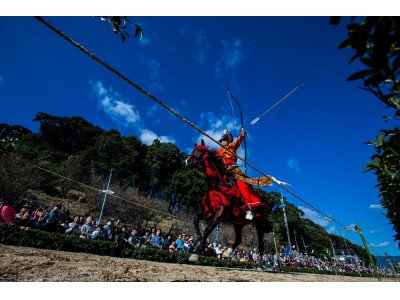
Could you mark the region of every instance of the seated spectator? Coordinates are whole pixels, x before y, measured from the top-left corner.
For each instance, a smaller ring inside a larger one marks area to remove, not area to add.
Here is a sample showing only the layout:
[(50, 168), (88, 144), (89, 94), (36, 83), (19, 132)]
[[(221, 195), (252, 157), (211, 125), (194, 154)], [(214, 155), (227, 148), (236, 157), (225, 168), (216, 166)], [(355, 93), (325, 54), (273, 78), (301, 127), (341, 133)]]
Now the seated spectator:
[(14, 208), (6, 204), (4, 200), (1, 199), (0, 202), (0, 225), (6, 224), (7, 225), (15, 225), (15, 218), (16, 212)]
[(114, 239), (114, 219), (110, 218), (112, 219), (108, 219), (106, 225), (105, 224), (103, 231), (104, 229), (104, 235), (106, 239), (106, 240), (113, 241)]
[(218, 243), (218, 245), (215, 250), (216, 254), (218, 258), (222, 259), (223, 249), (223, 247), (221, 243)]
[(91, 235), (91, 239), (96, 240), (103, 240), (105, 239), (103, 229), (103, 227), (100, 223), (92, 233)]
[(45, 226), (46, 225), (45, 212), (44, 208), (41, 207), (36, 210), (33, 213), (30, 221), (32, 228), (39, 229), (43, 229)]
[(91, 235), (95, 229), (95, 228), (92, 224), (93, 219), (92, 216), (88, 216), (86, 219), (86, 223), (81, 227), (81, 233), (80, 237), (90, 239)]
[(176, 244), (175, 241), (172, 241), (168, 248), (169, 252), (177, 252)]
[(31, 218), (30, 209), (26, 209), (25, 211), (24, 209), (24, 214), (18, 219), (16, 221), (16, 225), (20, 227), (19, 228), (23, 230), (27, 230), (31, 228), (32, 227), (31, 222)]
[(161, 230), (159, 229), (157, 229), (155, 235), (152, 235), (151, 240), (151, 247), (154, 248), (162, 249), (163, 243), (163, 239), (161, 235)]
[(143, 247), (150, 247), (151, 241), (150, 235), (150, 231), (146, 231), (144, 236), (141, 237), (140, 242), (140, 246)]
[(65, 232), (66, 234), (70, 234), (74, 235), (79, 236), (81, 232), (81, 224), (80, 226), (79, 221), (80, 217), (79, 216), (75, 216), (72, 223), (71, 221), (68, 225), (68, 227)]
[(19, 211), (19, 213), (17, 213), (15, 217), (17, 222), (19, 218), (20, 220), (24, 214), (28, 211), (30, 212), (31, 209), (29, 208), (31, 207), (26, 204), (24, 204)]
[(137, 229), (133, 229), (128, 239), (128, 243), (129, 243), (131, 247), (136, 247), (140, 246), (140, 237)]

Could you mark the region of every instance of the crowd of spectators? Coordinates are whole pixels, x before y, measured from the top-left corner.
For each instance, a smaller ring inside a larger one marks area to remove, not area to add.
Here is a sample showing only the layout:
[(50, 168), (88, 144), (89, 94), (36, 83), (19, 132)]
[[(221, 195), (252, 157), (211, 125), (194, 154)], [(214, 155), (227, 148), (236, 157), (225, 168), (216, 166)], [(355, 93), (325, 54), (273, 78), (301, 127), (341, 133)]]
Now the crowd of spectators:
[[(121, 249), (135, 247), (155, 248), (167, 251), (181, 253), (192, 253), (197, 242), (193, 235), (179, 234), (175, 237), (170, 233), (164, 233), (161, 229), (154, 227), (148, 227), (144, 229), (136, 228), (130, 228), (126, 225), (122, 225), (120, 220), (109, 218), (104, 226), (97, 221), (91, 216), (70, 216), (70, 212), (59, 203), (52, 208), (46, 207), (36, 207), (32, 201), (13, 207), (0, 198), (0, 225), (5, 224), (18, 227), (22, 230), (27, 230), (31, 228), (73, 235), (85, 239), (115, 241)], [(232, 251), (221, 243), (212, 243), (203, 248), (202, 255), (245, 262), (252, 262), (260, 264), (266, 269), (275, 270), (282, 266), (297, 268), (309, 268), (340, 273), (345, 272), (368, 273), (373, 274), (374, 270), (370, 267), (366, 267), (358, 263), (333, 262), (325, 257), (321, 258), (295, 251), (288, 254), (284, 246), (280, 247), (279, 255), (268, 253), (261, 257), (257, 248), (247, 250), (238, 248)], [(383, 276), (395, 276), (393, 269), (379, 268), (379, 273)]]

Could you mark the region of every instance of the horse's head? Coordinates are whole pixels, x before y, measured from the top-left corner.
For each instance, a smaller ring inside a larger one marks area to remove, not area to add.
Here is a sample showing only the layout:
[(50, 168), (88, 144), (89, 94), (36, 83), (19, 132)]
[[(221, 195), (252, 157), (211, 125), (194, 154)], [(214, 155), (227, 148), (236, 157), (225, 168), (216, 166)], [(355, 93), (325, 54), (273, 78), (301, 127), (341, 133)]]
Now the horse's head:
[(201, 140), (201, 144), (199, 145), (195, 144), (194, 148), (185, 161), (186, 166), (200, 167), (202, 166), (202, 162), (204, 158), (208, 154), (209, 150), (205, 145), (204, 140)]

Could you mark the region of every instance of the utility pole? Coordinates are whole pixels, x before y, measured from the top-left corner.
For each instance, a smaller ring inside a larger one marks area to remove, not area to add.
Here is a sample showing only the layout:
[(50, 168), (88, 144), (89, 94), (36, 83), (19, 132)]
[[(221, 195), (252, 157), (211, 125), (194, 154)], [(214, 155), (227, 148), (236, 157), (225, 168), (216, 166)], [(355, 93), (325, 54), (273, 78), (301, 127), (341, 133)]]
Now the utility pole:
[(288, 224), (287, 219), (286, 213), (285, 206), (284, 198), (281, 190), (281, 201), (284, 218), (284, 221), (287, 235), (289, 250), (290, 248), (290, 255), (291, 253), (291, 247), (290, 236)]
[(105, 205), (107, 197), (107, 195), (111, 195), (115, 193), (109, 189), (110, 184), (112, 175), (112, 173), (114, 170), (115, 169), (111, 169), (106, 190), (101, 191), (104, 193), (104, 198), (100, 214), (98, 221), (95, 223), (98, 225), (100, 224), (103, 213), (103, 212)]
[(308, 255), (307, 246), (306, 246), (303, 238), (301, 234), (301, 237), (303, 244), (306, 256), (308, 257)]
[(294, 230), (294, 235), (296, 247), (298, 254), (299, 255), (300, 255), (300, 251), (297, 243), (296, 232), (296, 230)]
[(215, 239), (216, 248), (218, 246), (219, 238), (219, 223), (216, 227), (215, 234), (216, 234)]

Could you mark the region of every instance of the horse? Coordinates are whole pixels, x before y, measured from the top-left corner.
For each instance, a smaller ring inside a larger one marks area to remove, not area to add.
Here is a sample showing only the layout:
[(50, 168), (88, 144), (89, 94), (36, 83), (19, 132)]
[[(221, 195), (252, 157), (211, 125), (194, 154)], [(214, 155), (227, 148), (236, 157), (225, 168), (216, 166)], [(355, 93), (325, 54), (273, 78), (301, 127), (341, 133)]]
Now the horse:
[[(202, 199), (202, 206), (203, 210), (194, 216), (194, 226), (196, 231), (198, 243), (189, 258), (189, 261), (197, 261), (202, 250), (209, 236), (220, 222), (233, 224), (235, 233), (235, 240), (228, 252), (232, 252), (242, 241), (242, 231), (245, 225), (253, 223), (257, 231), (258, 245), (260, 256), (259, 264), (261, 264), (262, 256), (264, 252), (264, 233), (272, 232), (272, 227), (266, 216), (267, 216), (266, 206), (267, 200), (262, 194), (255, 191), (252, 186), (228, 176), (223, 159), (216, 155), (216, 150), (206, 147), (202, 139), (201, 144), (194, 147), (185, 162), (187, 166), (195, 167), (202, 171), (205, 175), (207, 183), (207, 190)], [(249, 192), (254, 196), (256, 194), (259, 201), (252, 209), (254, 216), (252, 221), (245, 219), (243, 211), (240, 212), (241, 201), (244, 199), (242, 194), (238, 187), (238, 182)], [(202, 235), (199, 224), (201, 220), (209, 220), (209, 221)]]

